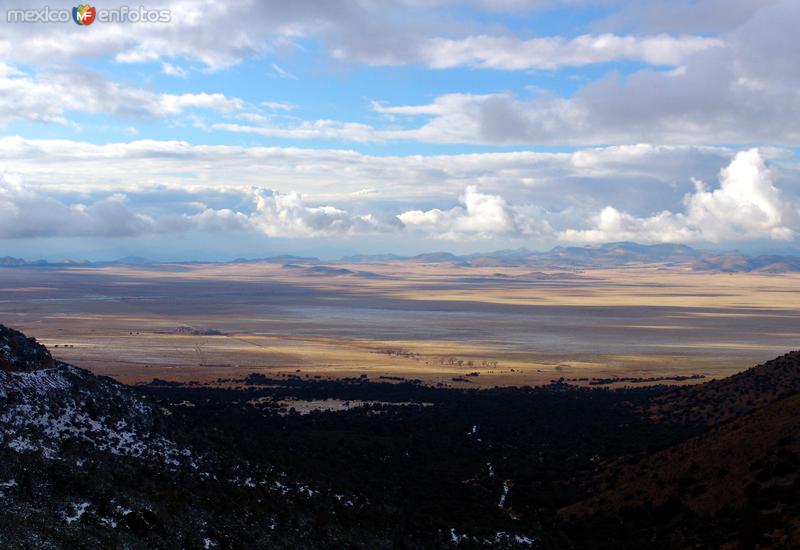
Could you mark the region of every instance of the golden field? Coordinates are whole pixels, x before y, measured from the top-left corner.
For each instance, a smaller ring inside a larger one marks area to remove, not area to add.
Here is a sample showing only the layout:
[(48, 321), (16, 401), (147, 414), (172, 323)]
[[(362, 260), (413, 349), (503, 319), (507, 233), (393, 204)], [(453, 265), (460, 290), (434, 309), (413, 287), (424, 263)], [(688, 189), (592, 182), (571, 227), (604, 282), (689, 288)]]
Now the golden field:
[(649, 265), (569, 272), (552, 271), (532, 272), (530, 268), (462, 267), (446, 264), (416, 264), (401, 261), (369, 264), (328, 264), (325, 268), (267, 263), (0, 269), (0, 322), (39, 338), (60, 359), (131, 384), (158, 379), (211, 381), (259, 372), (269, 375), (402, 377), (463, 387), (541, 384), (560, 378), (652, 377), (699, 374), (709, 377), (726, 376), (797, 347), (800, 324), (800, 274), (720, 274)]

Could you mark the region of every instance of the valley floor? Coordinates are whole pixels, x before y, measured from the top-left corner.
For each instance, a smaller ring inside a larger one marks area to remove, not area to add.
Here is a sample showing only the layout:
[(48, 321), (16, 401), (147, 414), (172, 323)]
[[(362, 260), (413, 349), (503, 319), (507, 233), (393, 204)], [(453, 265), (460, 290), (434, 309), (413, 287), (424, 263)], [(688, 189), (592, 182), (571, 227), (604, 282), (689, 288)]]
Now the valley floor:
[(800, 328), (800, 274), (711, 273), (654, 265), (584, 271), (536, 271), (520, 267), (467, 267), (445, 264), (374, 263), (303, 266), (265, 262), (237, 264), (22, 268), (0, 268), (0, 320), (37, 335), (58, 358), (130, 384), (154, 379), (210, 381), (258, 372), (276, 377), (294, 375), (329, 378), (360, 376), (420, 379), (426, 384), (456, 387), (484, 387), (545, 384), (562, 377), (581, 384), (625, 377), (611, 386), (657, 383), (665, 376), (680, 384), (727, 376), (793, 348)]

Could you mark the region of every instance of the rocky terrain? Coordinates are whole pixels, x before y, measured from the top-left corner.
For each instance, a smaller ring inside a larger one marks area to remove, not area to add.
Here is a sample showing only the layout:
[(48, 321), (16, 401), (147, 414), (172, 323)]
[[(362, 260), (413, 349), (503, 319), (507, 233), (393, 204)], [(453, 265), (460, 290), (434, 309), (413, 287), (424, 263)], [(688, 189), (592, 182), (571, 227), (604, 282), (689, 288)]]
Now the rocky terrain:
[(727, 379), (685, 387), (631, 385), (623, 389), (575, 387), (558, 380), (547, 386), (475, 390), (431, 387), (401, 377), (373, 382), (366, 377), (338, 380), (256, 375), (202, 384), (158, 381), (132, 388), (53, 359), (43, 346), (15, 331), (0, 326), (3, 367), (0, 384), (0, 548), (644, 548), (789, 548), (800, 544), (800, 511), (796, 497), (800, 488), (800, 353), (793, 352)]
[(30, 372), (42, 369), (54, 368), (55, 362), (50, 353), (45, 347), (38, 344), (35, 339), (27, 337), (19, 332), (0, 325), (0, 371)]

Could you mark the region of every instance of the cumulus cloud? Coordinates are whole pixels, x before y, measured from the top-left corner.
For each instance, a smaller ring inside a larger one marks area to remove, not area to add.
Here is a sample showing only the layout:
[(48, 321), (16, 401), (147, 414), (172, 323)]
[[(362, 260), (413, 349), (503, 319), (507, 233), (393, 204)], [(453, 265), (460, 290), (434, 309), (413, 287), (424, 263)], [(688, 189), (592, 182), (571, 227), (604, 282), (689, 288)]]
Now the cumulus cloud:
[(696, 191), (684, 195), (684, 212), (663, 211), (647, 217), (637, 217), (610, 206), (604, 208), (595, 218), (591, 228), (583, 230), (568, 229), (561, 234), (561, 240), (573, 242), (603, 242), (629, 240), (644, 242), (680, 242), (703, 241), (712, 242), (754, 240), (791, 240), (797, 228), (797, 206), (787, 202), (773, 183), (772, 176), (757, 149), (751, 149), (737, 154), (730, 164), (721, 170), (719, 187), (711, 190), (701, 181), (695, 180)]
[(403, 227), (397, 220), (392, 218), (380, 219), (372, 214), (356, 215), (339, 208), (327, 205), (313, 206), (307, 205), (299, 193), (291, 193), (285, 194), (268, 189), (257, 189), (253, 191), (255, 202), (255, 210), (251, 217), (253, 225), (268, 236), (287, 237), (306, 237), (371, 233), (399, 230)]
[(5, 175), (0, 179), (0, 239), (55, 237), (131, 237), (153, 234), (172, 234), (198, 230), (222, 232), (255, 231), (270, 237), (296, 238), (368, 235), (401, 231), (405, 229), (420, 230), (433, 237), (458, 240), (469, 237), (482, 238), (533, 235), (547, 227), (546, 222), (532, 223), (524, 210), (512, 207), (501, 197), (482, 193), (470, 186), (461, 198), (464, 205), (448, 210), (410, 211), (397, 216), (387, 213), (357, 214), (335, 206), (308, 204), (299, 193), (281, 193), (270, 189), (256, 188), (248, 193), (251, 206), (246, 212), (226, 208), (214, 209), (197, 202), (193, 203), (195, 213), (178, 212), (151, 214), (139, 212), (130, 206), (126, 196), (117, 194), (87, 202), (67, 203), (23, 184), (16, 177)]
[(448, 210), (432, 209), (426, 211), (420, 210), (407, 211), (397, 216), (408, 229), (420, 230), (435, 238), (454, 240), (464, 240), (470, 238), (486, 239), (497, 237), (504, 237), (542, 236), (548, 234), (551, 230), (546, 220), (537, 220), (531, 206), (521, 208), (512, 206), (501, 196), (481, 193), (476, 186), (468, 186), (460, 199), (461, 205)]
[(254, 189), (244, 195), (245, 212), (227, 208), (212, 209), (199, 201), (190, 202), (192, 212), (164, 211), (156, 213), (143, 213), (131, 207), (126, 196), (119, 193), (89, 201), (67, 203), (48, 193), (23, 184), (18, 177), (5, 174), (0, 179), (0, 239), (51, 237), (131, 237), (153, 234), (172, 234), (193, 231), (227, 232), (246, 231), (260, 232), (270, 237), (306, 237), (361, 234), (401, 230), (403, 225), (394, 216), (382, 217), (371, 214), (355, 215), (336, 207), (307, 205), (298, 193), (283, 194), (269, 189)]
[(42, 195), (27, 187), (16, 177), (4, 175), (0, 179), (0, 238), (15, 238), (61, 236), (81, 236), (96, 235), (114, 237), (135, 235), (152, 230), (155, 223), (153, 219), (129, 211), (121, 195), (114, 195), (89, 204), (79, 203), (68, 205), (49, 197)]

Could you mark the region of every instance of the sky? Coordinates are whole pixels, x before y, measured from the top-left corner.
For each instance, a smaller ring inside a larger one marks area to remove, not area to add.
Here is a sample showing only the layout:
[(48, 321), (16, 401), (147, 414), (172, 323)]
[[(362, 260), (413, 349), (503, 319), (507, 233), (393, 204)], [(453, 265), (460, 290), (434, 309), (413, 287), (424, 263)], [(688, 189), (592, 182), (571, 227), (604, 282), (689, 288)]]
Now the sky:
[(800, 32), (800, 2), (772, 0), (474, 0), (467, 2), (428, 0), (165, 1), (128, 8), (124, 1), (95, 4), (92, 24), (75, 23), (72, 4), (0, 1), (0, 257), (107, 260), (135, 254), (157, 260), (225, 260), (293, 254), (332, 258), (355, 253), (412, 254), (440, 249), (461, 253), (524, 247), (532, 250), (620, 241), (685, 243), (696, 247), (796, 253), (800, 228)]

